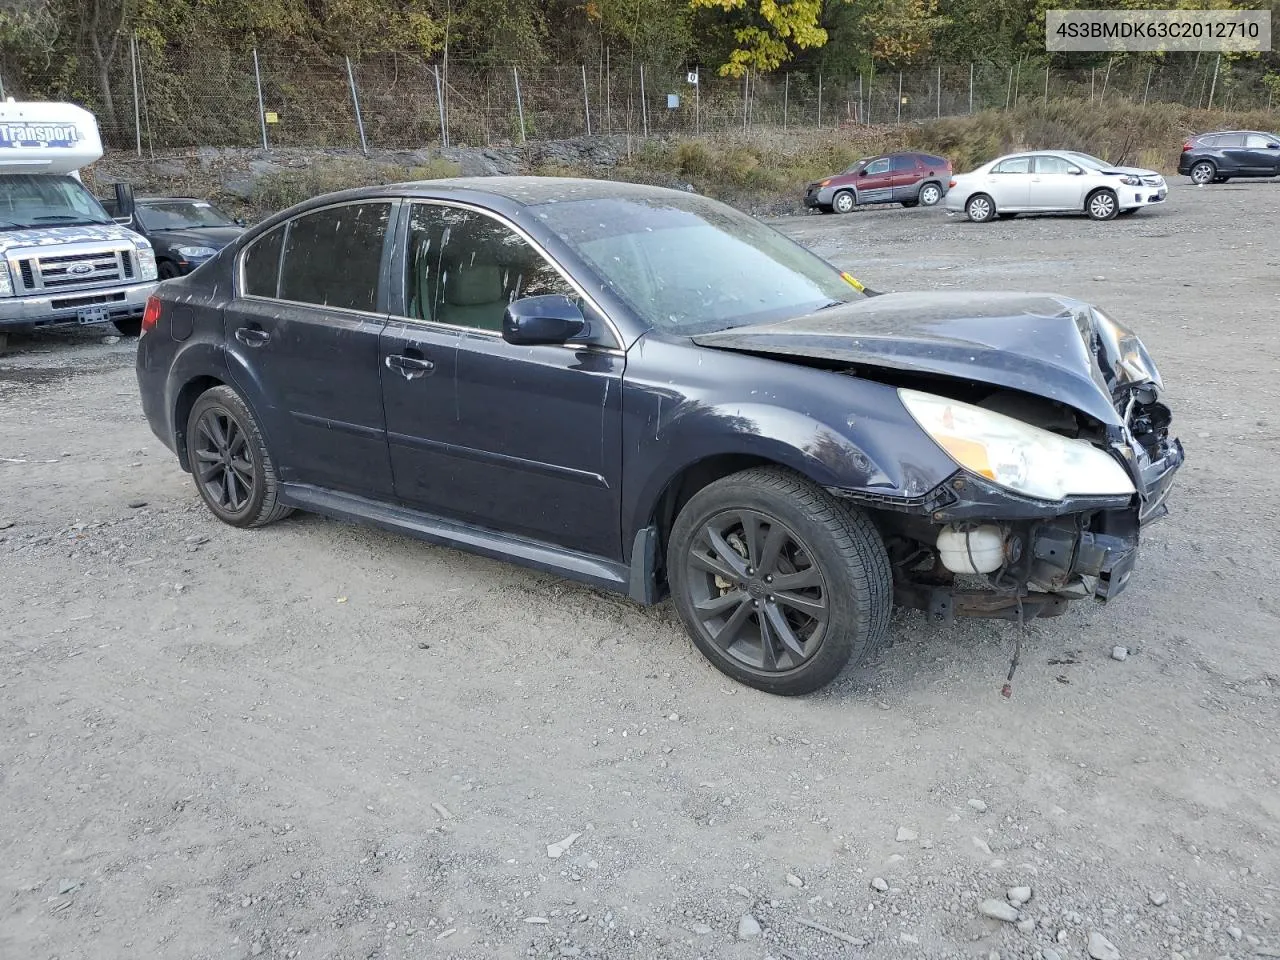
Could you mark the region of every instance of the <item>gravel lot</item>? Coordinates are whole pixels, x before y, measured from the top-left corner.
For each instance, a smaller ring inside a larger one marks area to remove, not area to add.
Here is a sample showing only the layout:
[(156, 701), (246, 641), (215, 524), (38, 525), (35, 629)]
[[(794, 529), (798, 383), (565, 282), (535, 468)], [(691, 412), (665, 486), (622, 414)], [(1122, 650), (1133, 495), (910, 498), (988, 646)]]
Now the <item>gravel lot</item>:
[[(781, 221), (783, 228), (876, 288), (1047, 289), (1091, 300), (1140, 331), (1161, 365), (1188, 457), (1169, 519), (1151, 528), (1132, 587), (1109, 608), (1079, 604), (1063, 619), (1032, 625), (1011, 701), (1000, 698), (1014, 628), (974, 622), (950, 630), (898, 613), (890, 647), (816, 697), (781, 700), (730, 683), (696, 655), (667, 606), (648, 611), (570, 583), (387, 534), (302, 515), (253, 534), (218, 525), (140, 416), (132, 367), (133, 341), (101, 344), (102, 331), (21, 339), (0, 363), (0, 895), (0, 958), (477, 958), (526, 956), (636, 958), (1086, 958), (1147, 958), (1280, 957), (1280, 575), (1276, 478), (1280, 473), (1280, 278), (1273, 228), (1280, 216), (1280, 182), (1193, 189), (1178, 177), (1167, 206), (1109, 223), (1050, 217), (971, 226), (934, 211), (890, 209)], [(557, 859), (547, 845), (576, 837)]]

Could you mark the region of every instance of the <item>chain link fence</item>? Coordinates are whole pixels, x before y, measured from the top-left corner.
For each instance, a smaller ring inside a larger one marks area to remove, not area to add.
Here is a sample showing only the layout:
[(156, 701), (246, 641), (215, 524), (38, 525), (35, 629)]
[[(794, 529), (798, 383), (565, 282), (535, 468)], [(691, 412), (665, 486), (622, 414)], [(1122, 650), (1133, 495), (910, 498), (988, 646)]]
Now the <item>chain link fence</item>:
[(1271, 110), (1273, 86), (1267, 78), (1211, 55), (1175, 54), (1158, 64), (1123, 59), (1092, 68), (1054, 68), (1042, 62), (943, 64), (900, 69), (874, 69), (841, 78), (792, 71), (732, 78), (606, 56), (591, 64), (490, 66), (456, 61), (428, 61), (413, 54), (387, 54), (355, 60), (301, 55), (264, 49), (241, 54), (205, 49), (184, 54), (128, 42), (104, 80), (88, 68), (89, 57), (59, 59), (56, 63), (0, 63), (4, 94), (22, 99), (68, 99), (83, 103), (98, 115), (104, 140), (115, 147), (143, 150), (206, 146), (418, 148), (427, 145), (488, 146), (606, 134), (628, 134), (638, 138), (771, 128), (784, 130), (909, 123), (1041, 101), (1164, 103), (1226, 111)]

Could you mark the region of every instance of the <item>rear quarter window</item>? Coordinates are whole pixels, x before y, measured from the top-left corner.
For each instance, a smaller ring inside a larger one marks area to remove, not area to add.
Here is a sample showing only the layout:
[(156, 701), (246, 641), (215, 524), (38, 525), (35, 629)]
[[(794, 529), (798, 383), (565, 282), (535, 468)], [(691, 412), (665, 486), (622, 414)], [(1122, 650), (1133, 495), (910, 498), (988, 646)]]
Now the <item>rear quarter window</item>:
[(279, 267), (284, 230), (284, 226), (279, 226), (254, 240), (243, 254), (243, 295), (261, 297), (275, 298), (278, 293)]

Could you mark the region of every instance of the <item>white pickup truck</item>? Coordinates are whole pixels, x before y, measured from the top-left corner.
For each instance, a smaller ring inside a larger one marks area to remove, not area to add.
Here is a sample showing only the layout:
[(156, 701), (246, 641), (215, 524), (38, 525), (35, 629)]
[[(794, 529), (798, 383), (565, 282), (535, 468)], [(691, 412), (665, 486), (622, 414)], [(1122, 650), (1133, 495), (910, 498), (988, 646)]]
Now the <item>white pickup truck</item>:
[(123, 224), (131, 223), (131, 190), (117, 190), (123, 208), (114, 220), (80, 181), (79, 171), (103, 155), (97, 123), (88, 111), (67, 103), (0, 102), (0, 352), (5, 348), (9, 332), (40, 327), (112, 323), (123, 334), (136, 336), (148, 296), (156, 286), (157, 268), (151, 242)]

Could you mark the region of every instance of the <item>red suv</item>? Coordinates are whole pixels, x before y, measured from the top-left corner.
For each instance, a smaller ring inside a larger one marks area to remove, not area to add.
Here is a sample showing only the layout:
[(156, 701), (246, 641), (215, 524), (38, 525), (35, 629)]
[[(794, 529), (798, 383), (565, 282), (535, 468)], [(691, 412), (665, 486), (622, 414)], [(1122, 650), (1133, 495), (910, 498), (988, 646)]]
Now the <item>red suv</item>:
[(952, 173), (952, 163), (943, 157), (913, 152), (900, 152), (860, 160), (842, 172), (809, 184), (804, 197), (805, 207), (815, 207), (824, 212), (848, 213), (860, 204), (883, 203), (900, 203), (903, 207), (934, 206), (945, 196)]

